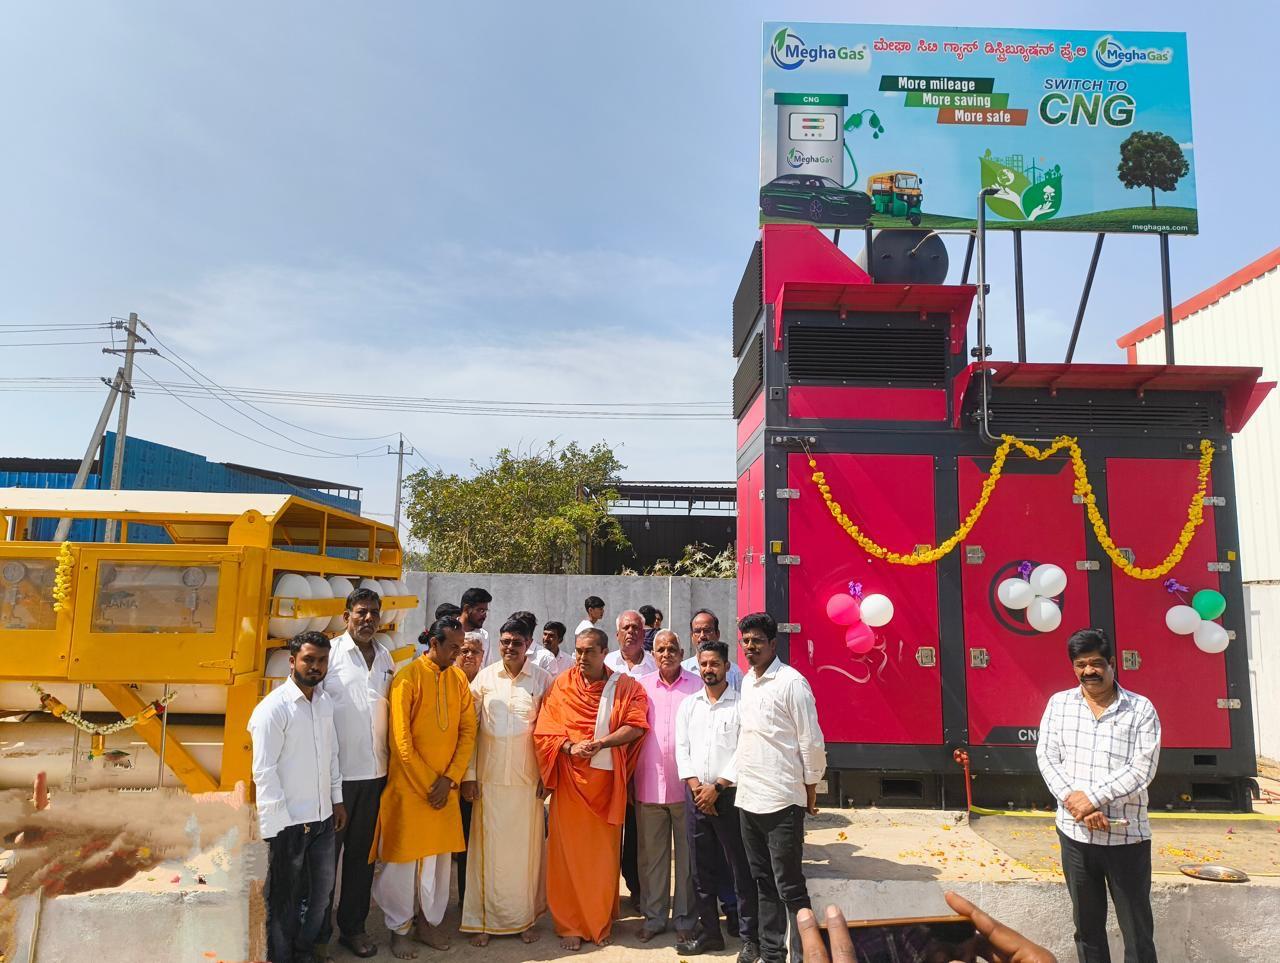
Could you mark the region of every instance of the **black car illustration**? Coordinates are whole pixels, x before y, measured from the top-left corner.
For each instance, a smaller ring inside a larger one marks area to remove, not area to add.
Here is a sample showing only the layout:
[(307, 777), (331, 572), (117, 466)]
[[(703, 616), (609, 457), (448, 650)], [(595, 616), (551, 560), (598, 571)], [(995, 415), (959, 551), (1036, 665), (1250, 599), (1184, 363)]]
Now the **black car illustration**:
[(788, 174), (777, 177), (760, 190), (760, 208), (765, 215), (804, 219), (816, 223), (865, 224), (872, 214), (872, 199), (864, 192), (844, 188), (832, 178), (805, 174)]

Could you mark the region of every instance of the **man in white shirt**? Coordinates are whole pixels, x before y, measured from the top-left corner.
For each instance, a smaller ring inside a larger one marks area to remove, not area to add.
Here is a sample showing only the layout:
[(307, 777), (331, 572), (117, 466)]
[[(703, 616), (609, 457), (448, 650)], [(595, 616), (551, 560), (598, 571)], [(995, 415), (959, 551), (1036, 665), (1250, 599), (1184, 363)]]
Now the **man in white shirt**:
[(699, 926), (693, 940), (676, 945), (679, 955), (696, 955), (725, 949), (717, 908), (724, 866), (732, 877), (737, 911), (730, 916), (731, 930), (743, 941), (737, 963), (754, 963), (760, 956), (756, 889), (742, 841), (740, 815), (735, 802), (737, 778), (735, 756), (739, 732), (739, 692), (727, 683), (729, 654), (727, 645), (718, 640), (702, 642), (697, 653), (703, 689), (682, 703), (676, 719), (676, 759), (679, 778), (686, 784), (686, 806)]
[[(720, 642), (721, 638), (718, 618), (711, 609), (701, 608), (694, 613), (690, 622), (690, 642), (693, 654), (681, 664), (683, 668), (696, 674), (700, 672), (699, 647), (702, 643), (710, 641)], [(742, 673), (731, 651), (727, 665), (726, 680), (733, 689), (741, 690)]]
[(526, 654), (530, 640), (527, 622), (513, 618), (503, 625), (499, 637), (501, 661), (481, 670), (471, 685), (478, 719), (477, 747), (460, 791), (474, 802), (467, 866), (468, 882), (462, 910), (461, 931), (473, 934), (471, 944), (485, 947), (491, 936), (519, 934), (526, 945), (539, 938), (532, 925), (546, 905), (542, 868), (544, 833), (543, 791), (533, 737), (538, 712), (553, 680), (549, 674), (532, 663)]
[(564, 639), (567, 632), (566, 626), (558, 621), (549, 621), (543, 625), (541, 642), (532, 642), (529, 658), (555, 678), (573, 666), (575, 656), (563, 650)]
[(595, 628), (604, 631), (608, 635), (607, 629), (602, 625), (605, 609), (605, 603), (600, 597), (592, 595), (587, 597), (584, 602), (587, 617), (580, 621), (574, 631), (575, 639), (584, 629)]
[[(360, 587), (348, 595), (344, 617), (346, 631), (333, 640), (329, 660), (329, 670), (320, 688), (332, 699), (342, 781), (342, 798), (348, 817), (346, 829), (336, 837), (338, 852), (344, 853), (339, 901), (336, 916), (340, 942), (360, 958), (376, 956), (377, 946), (366, 932), (374, 867), (369, 858), (387, 771), (387, 692), (396, 669), (389, 650), (374, 639), (381, 622), (381, 599), (376, 591)], [(326, 931), (319, 942), (328, 942)]]
[(261, 836), (268, 842), (268, 867), (264, 895), (269, 959), (278, 963), (291, 963), (295, 957), (325, 956), (322, 935), (330, 917), (336, 872), (336, 834), (346, 828), (347, 816), (342, 800), (342, 783), (332, 701), (319, 687), (326, 675), (331, 643), (321, 632), (303, 632), (290, 641), (290, 678), (268, 694), (254, 709), (247, 727), (252, 739), (252, 767)]
[(657, 665), (652, 653), (644, 649), (644, 625), (643, 618), (637, 610), (625, 610), (616, 619), (616, 637), (619, 649), (608, 654), (605, 659), (605, 665), (613, 671), (622, 673), (638, 679), (642, 676), (657, 671)]
[[(610, 670), (637, 679), (658, 670), (652, 654), (643, 649), (644, 625), (643, 618), (637, 610), (625, 610), (616, 618), (616, 635), (618, 649), (605, 656), (604, 664)], [(638, 862), (638, 834), (635, 805), (632, 792), (627, 803), (623, 832), (621, 860), (621, 872), (628, 889), (629, 899), (639, 908), (641, 896)]]
[(758, 893), (761, 960), (767, 963), (799, 963), (801, 950), (795, 916), (801, 908), (811, 908), (802, 865), (805, 814), (817, 815), (816, 788), (826, 769), (825, 743), (818, 722), (813, 692), (803, 676), (777, 658), (777, 624), (766, 612), (743, 616), (738, 625), (743, 650), (750, 668), (743, 680), (739, 710), (741, 725), (735, 759), (738, 779), (736, 803), (740, 811), (744, 845)]
[(1107, 895), (1109, 889), (1125, 947), (1125, 961), (1156, 963), (1151, 902), (1151, 842), (1147, 788), (1156, 773), (1160, 749), (1160, 722), (1154, 708), (1148, 699), (1118, 686), (1113, 645), (1101, 628), (1079, 630), (1068, 639), (1067, 648), (1079, 686), (1051, 696), (1038, 732), (1037, 759), (1042, 776), (1058, 803), (1056, 819), (1063, 870), (1073, 907), (1077, 953), (1081, 963), (1110, 960), (1107, 936)]
[(490, 646), (488, 633), (483, 627), (487, 618), (492, 596), (487, 590), (477, 587), (466, 589), (461, 598), (461, 613), (459, 617), (464, 633), (478, 632), (483, 639), (485, 648), (484, 665), (492, 664), (498, 657), (496, 652)]

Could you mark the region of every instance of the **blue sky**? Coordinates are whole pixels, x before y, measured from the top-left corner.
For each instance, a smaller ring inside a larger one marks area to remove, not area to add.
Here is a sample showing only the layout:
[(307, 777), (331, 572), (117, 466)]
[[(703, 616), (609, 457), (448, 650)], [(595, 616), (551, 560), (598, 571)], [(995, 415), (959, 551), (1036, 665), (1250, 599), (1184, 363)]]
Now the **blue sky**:
[[(885, 7), (844, 3), (626, 4), (279, 4), (49, 3), (10, 8), (0, 42), (6, 100), (0, 324), (97, 322), (136, 310), (172, 347), (224, 385), (322, 391), (567, 402), (715, 401), (730, 395), (729, 304), (755, 235), (762, 21), (875, 20)], [(920, 2), (911, 9), (916, 22), (1188, 31), (1201, 236), (1173, 241), (1174, 297), (1188, 296), (1276, 246), (1277, 202), (1263, 173), (1278, 138), (1260, 74), (1274, 59), (1269, 30), (1249, 29), (1248, 7), (1219, 4), (1213, 17), (1189, 3), (1076, 4), (1057, 11), (1015, 5), (968, 19), (951, 4)], [(503, 445), (530, 445), (552, 438), (615, 443), (631, 478), (729, 479), (734, 467), (730, 423), (499, 419), (283, 408), (270, 410), (300, 425), (340, 436), (404, 431), (433, 463), (457, 470)], [(131, 423), (137, 435), (231, 460), (365, 485), (369, 511), (390, 512), (393, 460), (293, 457), (244, 440), (162, 397), (140, 396)], [(1108, 238), (1078, 357), (1120, 361), (1112, 339), (1160, 310), (1156, 239)], [(1025, 243), (1031, 354), (1036, 361), (1062, 357), (1092, 237), (1033, 237)], [(102, 399), (100, 393), (11, 394), (7, 455), (70, 456), (81, 450)], [(95, 346), (3, 347), (39, 338), (0, 336), (0, 377), (109, 375), (115, 364)], [(995, 355), (1006, 356), (1013, 337), (1009, 239), (991, 240)], [(215, 403), (197, 404), (211, 416), (267, 443), (284, 443)], [(281, 432), (313, 446), (351, 453), (370, 445), (327, 440), (273, 423)], [(178, 372), (156, 359), (143, 364), (154, 377), (180, 381)]]

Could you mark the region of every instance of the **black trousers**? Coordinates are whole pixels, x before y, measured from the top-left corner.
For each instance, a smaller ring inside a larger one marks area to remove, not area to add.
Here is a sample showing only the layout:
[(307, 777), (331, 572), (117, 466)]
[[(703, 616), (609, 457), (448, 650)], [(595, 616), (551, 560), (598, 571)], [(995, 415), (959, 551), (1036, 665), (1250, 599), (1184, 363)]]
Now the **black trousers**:
[(636, 821), (635, 804), (631, 801), (627, 802), (623, 832), (621, 856), (621, 873), (631, 898), (638, 902), (640, 898), (640, 888), (638, 864), (638, 833)]
[[(375, 867), (369, 858), (378, 817), (380, 798), (386, 783), (385, 776), (376, 779), (346, 781), (342, 783), (343, 803), (349, 817), (344, 831), (336, 835), (336, 852), (342, 855), (341, 887), (336, 916), (337, 927), (342, 935), (348, 937), (364, 934), (371, 901), (371, 888)], [(327, 926), (323, 942), (327, 942), (332, 928)]]
[(740, 810), (742, 838), (758, 897), (760, 950), (762, 963), (800, 963), (802, 954), (796, 922), (798, 910), (812, 907), (802, 867), (805, 808), (793, 805), (772, 813), (758, 814)]
[(1153, 934), (1154, 927), (1150, 900), (1151, 878), (1151, 841), (1147, 840), (1139, 843), (1111, 846), (1082, 843), (1071, 839), (1058, 831), (1063, 870), (1073, 907), (1076, 951), (1080, 963), (1110, 963), (1111, 959), (1106, 932), (1107, 914), (1107, 894), (1109, 890), (1123, 938), (1125, 963), (1157, 963)]
[(268, 840), (268, 867), (264, 892), (269, 963), (292, 963), (296, 954), (304, 954), (327, 942), (336, 872), (336, 839), (331, 816), (325, 821), (295, 824), (287, 827)]
[(716, 803), (717, 815), (709, 815), (699, 811), (693, 801), (692, 792), (686, 787), (686, 822), (689, 841), (700, 934), (715, 936), (721, 933), (716, 901), (723, 884), (722, 873), (728, 875), (736, 895), (732, 915), (738, 923), (735, 935), (744, 941), (759, 942), (757, 893), (742, 840), (740, 815), (734, 802), (736, 791), (733, 787), (721, 791)]
[(467, 858), (472, 817), (473, 802), (461, 799), (459, 801), (464, 839), (464, 847), (462, 851), (454, 855), (455, 863), (457, 867), (457, 883), (460, 907), (464, 904), (465, 896), (467, 868)]

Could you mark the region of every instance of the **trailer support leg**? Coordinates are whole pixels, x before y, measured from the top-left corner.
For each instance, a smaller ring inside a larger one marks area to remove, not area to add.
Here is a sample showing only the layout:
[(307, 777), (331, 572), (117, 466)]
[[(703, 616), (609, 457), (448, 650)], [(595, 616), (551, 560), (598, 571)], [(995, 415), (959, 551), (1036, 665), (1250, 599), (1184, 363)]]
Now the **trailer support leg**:
[[(212, 792), (218, 788), (217, 783), (199, 764), (185, 747), (165, 731), (163, 746), (161, 740), (164, 729), (161, 720), (154, 718), (139, 721), (134, 727), (137, 732), (158, 755), (166, 759), (171, 769), (191, 793)], [(131, 716), (143, 711), (147, 705), (134, 690), (125, 685), (117, 683), (98, 683), (97, 688), (123, 716)]]

